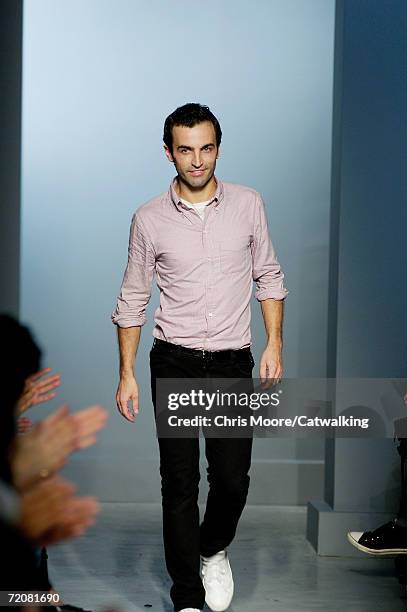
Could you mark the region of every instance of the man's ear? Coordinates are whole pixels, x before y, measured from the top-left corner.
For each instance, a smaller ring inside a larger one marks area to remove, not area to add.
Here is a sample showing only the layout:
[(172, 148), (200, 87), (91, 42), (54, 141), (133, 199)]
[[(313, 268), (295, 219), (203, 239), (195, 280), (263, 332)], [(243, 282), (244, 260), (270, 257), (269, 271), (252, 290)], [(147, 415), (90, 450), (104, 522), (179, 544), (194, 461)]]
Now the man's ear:
[(217, 159), (221, 158), (220, 157), (220, 151), (221, 153), (220, 148), (221, 147), (218, 147), (217, 154), (216, 160)]
[(174, 162), (174, 160), (168, 147), (165, 143), (163, 146), (167, 159), (172, 163)]

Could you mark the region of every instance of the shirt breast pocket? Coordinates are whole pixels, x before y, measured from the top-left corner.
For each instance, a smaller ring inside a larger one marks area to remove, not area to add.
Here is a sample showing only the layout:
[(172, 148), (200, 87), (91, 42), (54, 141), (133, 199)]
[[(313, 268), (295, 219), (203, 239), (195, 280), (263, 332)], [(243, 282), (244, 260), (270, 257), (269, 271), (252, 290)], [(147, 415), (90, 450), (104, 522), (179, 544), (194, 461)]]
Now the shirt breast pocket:
[(248, 236), (234, 236), (229, 238), (225, 237), (219, 244), (219, 262), (221, 275), (229, 275), (242, 273), (246, 270), (249, 260), (249, 250), (250, 248)]

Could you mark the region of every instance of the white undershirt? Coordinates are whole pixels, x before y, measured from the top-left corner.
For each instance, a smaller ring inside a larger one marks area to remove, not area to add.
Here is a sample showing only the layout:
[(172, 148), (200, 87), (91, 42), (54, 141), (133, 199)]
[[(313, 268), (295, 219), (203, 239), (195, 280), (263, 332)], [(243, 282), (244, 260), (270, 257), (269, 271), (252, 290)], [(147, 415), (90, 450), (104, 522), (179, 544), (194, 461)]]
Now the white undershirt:
[(194, 204), (192, 204), (186, 200), (180, 198), (181, 202), (185, 204), (188, 208), (195, 209), (198, 213), (202, 220), (203, 218), (204, 220), (204, 210), (207, 204), (208, 204), (212, 201), (211, 199), (206, 201)]

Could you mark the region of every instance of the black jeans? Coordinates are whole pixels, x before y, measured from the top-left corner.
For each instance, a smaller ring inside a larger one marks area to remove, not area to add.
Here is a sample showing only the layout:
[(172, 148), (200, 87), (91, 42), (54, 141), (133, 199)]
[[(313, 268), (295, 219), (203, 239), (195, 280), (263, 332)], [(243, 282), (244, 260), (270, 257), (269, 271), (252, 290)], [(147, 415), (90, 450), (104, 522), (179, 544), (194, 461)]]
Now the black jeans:
[[(200, 555), (211, 556), (228, 546), (234, 538), (238, 522), (246, 502), (250, 478), (248, 474), (251, 462), (252, 437), (240, 438), (223, 438), (205, 437), (205, 451), (208, 464), (208, 474), (209, 492), (203, 522), (199, 525), (198, 490), (200, 478), (199, 465), (199, 438), (165, 438), (158, 438), (160, 454), (160, 466), (163, 515), (163, 534), (166, 566), (173, 583), (170, 594), (176, 612), (185, 607), (204, 608), (205, 593), (200, 576)], [(251, 378), (254, 362), (250, 349), (204, 353), (155, 339), (150, 355), (151, 381), (153, 403), (156, 412), (156, 378)]]

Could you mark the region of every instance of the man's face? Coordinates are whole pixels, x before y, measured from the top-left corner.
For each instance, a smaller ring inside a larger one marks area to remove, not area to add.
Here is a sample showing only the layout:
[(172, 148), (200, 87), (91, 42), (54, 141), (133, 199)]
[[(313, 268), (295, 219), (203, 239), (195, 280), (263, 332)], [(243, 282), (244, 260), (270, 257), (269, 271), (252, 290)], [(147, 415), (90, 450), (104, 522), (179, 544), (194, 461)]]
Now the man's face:
[(174, 126), (172, 130), (173, 140), (173, 152), (171, 153), (166, 145), (163, 145), (168, 159), (174, 164), (180, 179), (192, 189), (201, 189), (211, 180), (214, 174), (219, 151), (216, 145), (216, 138), (214, 126), (210, 121), (206, 121), (193, 126), (195, 127)]

